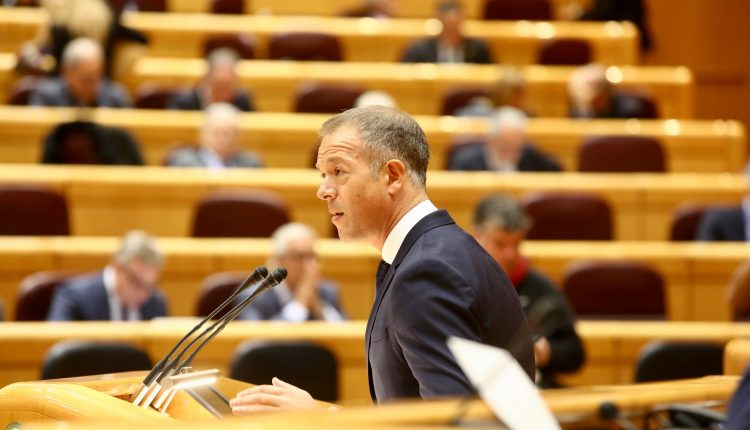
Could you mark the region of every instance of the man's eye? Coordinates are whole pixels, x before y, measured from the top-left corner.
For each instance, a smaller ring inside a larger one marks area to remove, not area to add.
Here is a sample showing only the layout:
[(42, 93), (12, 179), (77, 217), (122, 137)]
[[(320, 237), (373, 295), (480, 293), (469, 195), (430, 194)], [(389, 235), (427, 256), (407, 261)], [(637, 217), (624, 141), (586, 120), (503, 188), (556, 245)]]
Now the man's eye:
[(334, 169), (334, 175), (338, 176), (343, 173), (343, 170), (342, 170), (338, 168)]

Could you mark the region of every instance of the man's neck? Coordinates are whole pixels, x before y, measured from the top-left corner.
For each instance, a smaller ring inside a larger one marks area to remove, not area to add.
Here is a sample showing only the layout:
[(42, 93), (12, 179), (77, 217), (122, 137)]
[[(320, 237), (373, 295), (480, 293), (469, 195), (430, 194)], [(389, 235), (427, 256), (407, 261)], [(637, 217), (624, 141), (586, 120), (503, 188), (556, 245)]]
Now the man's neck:
[(378, 237), (370, 242), (374, 246), (381, 252), (382, 252), (385, 241), (398, 223), (406, 214), (423, 201), (428, 200), (428, 197), (425, 191), (421, 190), (409, 198), (398, 204), (397, 204), (389, 223), (386, 224)]

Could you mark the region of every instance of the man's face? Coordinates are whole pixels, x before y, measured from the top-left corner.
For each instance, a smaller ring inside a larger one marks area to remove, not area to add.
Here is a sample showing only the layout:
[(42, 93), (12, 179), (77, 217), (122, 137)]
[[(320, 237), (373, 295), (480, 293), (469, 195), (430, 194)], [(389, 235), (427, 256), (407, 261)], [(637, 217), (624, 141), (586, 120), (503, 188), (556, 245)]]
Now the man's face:
[(316, 261), (318, 257), (314, 249), (314, 240), (309, 237), (301, 237), (290, 241), (287, 245), (287, 249), (285, 253), (277, 258), (279, 266), (285, 267), (289, 273), (286, 278), (286, 282), (292, 290), (297, 284), (304, 273), (306, 267), (312, 261)]
[(443, 39), (453, 44), (457, 44), (461, 42), (462, 38), (462, 29), (461, 29), (463, 18), (463, 13), (459, 10), (453, 10), (442, 13), (439, 17), (443, 27), (441, 35)]
[(210, 92), (211, 102), (213, 103), (220, 102), (231, 103), (235, 94), (237, 83), (237, 78), (234, 70), (230, 67), (217, 67), (209, 74), (207, 81), (207, 85)]
[(491, 148), (496, 155), (497, 159), (509, 165), (517, 166), (520, 159), (525, 139), (524, 132), (518, 128), (510, 127), (505, 127), (497, 132), (497, 134), (491, 137), (490, 142)]
[(88, 59), (82, 60), (68, 67), (63, 70), (63, 75), (72, 96), (78, 103), (88, 105), (95, 102), (99, 84), (102, 78), (102, 60), (98, 59)]
[(503, 269), (507, 273), (512, 273), (517, 267), (521, 258), (520, 249), (520, 245), (524, 238), (524, 232), (520, 231), (508, 231), (502, 228), (489, 227), (475, 228), (474, 235), (477, 240), (482, 246)]
[(233, 121), (227, 120), (217, 119), (205, 125), (202, 134), (202, 144), (214, 151), (222, 160), (227, 160), (233, 156), (237, 151), (237, 145), (238, 131), (236, 126)]
[(328, 212), (332, 214), (332, 221), (338, 231), (340, 238), (346, 240), (366, 240), (371, 243), (375, 243), (387, 233), (391, 213), (393, 209), (388, 192), (388, 175), (380, 169), (377, 178), (373, 179), (367, 157), (360, 138), (351, 127), (343, 126), (332, 133), (324, 137), (318, 152), (317, 167), (321, 171), (322, 182), (317, 192), (318, 197), (328, 202)]
[(151, 296), (154, 288), (160, 277), (160, 268), (146, 264), (138, 260), (134, 260), (127, 264), (113, 263), (115, 274), (116, 291), (123, 304), (132, 308), (138, 308), (144, 304)]

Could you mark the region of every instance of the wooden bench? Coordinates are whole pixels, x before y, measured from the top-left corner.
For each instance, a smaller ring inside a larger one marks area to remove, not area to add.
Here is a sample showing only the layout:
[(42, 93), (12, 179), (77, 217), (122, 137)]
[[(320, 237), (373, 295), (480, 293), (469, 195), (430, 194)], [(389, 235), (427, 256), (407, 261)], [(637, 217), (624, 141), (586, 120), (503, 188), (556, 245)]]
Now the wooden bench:
[[(556, 158), (568, 172), (577, 170), (578, 155), (585, 138), (598, 135), (633, 135), (654, 137), (661, 142), (665, 150), (668, 172), (698, 172), (713, 173), (741, 171), (747, 158), (747, 139), (745, 127), (738, 121), (672, 120), (596, 120), (588, 121), (548, 118), (531, 118), (528, 124), (529, 137), (538, 148)], [(281, 168), (311, 168), (319, 127), (330, 115), (279, 113), (249, 113), (242, 115), (239, 140), (242, 148), (260, 153), (266, 167)], [(126, 129), (135, 137), (148, 164), (160, 166), (175, 143), (196, 142), (202, 122), (202, 113), (125, 109), (97, 109), (87, 113), (84, 117), (102, 124)], [(41, 160), (43, 139), (58, 123), (79, 118), (77, 109), (0, 106), (0, 159), (5, 163), (35, 163)], [(431, 148), (430, 170), (442, 170), (446, 167), (448, 150), (456, 139), (471, 136), (484, 136), (488, 131), (487, 123), (481, 119), (453, 117), (417, 116), (417, 120), (425, 131)]]

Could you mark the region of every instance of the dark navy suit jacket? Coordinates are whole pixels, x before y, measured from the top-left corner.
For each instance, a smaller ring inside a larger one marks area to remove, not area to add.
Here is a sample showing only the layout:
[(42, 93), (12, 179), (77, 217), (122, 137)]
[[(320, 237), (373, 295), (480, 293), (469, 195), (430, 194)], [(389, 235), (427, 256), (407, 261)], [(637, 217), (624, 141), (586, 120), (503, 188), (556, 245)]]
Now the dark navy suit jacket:
[[(283, 320), (283, 316), (281, 313), (285, 305), (281, 301), (275, 290), (271, 290), (260, 296), (239, 315), (238, 319), (243, 320)], [(322, 302), (331, 306), (339, 312), (344, 317), (346, 317), (340, 306), (339, 302), (338, 289), (334, 284), (328, 281), (322, 281), (318, 287), (318, 293), (319, 297)], [(241, 294), (235, 301), (235, 305), (247, 298), (247, 294)]]
[(735, 208), (717, 209), (707, 211), (702, 218), (698, 228), (696, 240), (703, 241), (746, 241), (745, 220), (743, 211), (741, 207)]
[(371, 396), (379, 403), (399, 398), (412, 397), (465, 396), (475, 392), (446, 345), (447, 336), (455, 336), (499, 347), (508, 347), (531, 378), (535, 371), (531, 338), (516, 291), (503, 271), (475, 240), (459, 228), (446, 211), (437, 211), (422, 219), (407, 235), (393, 262), (376, 288), (376, 298), (366, 329), (366, 349)]
[[(108, 298), (104, 284), (102, 271), (91, 275), (73, 279), (57, 288), (54, 294), (48, 314), (47, 321), (81, 321), (98, 320), (105, 321), (110, 320), (110, 312)], [(167, 315), (166, 303), (163, 297), (157, 290), (140, 308), (141, 318), (146, 320)]]
[[(486, 171), (490, 170), (489, 163), (487, 159), (487, 151), (484, 142), (471, 142), (456, 148), (449, 161), (448, 170), (476, 171)], [(517, 171), (528, 172), (557, 172), (561, 171), (560, 165), (554, 160), (538, 150), (533, 145), (526, 143), (523, 147), (521, 156), (516, 167)]]
[[(402, 62), (413, 63), (434, 63), (438, 61), (438, 38), (430, 38), (417, 41), (408, 47), (402, 58)], [(464, 59), (464, 63), (489, 64), (493, 62), (487, 44), (482, 40), (470, 38), (465, 38), (463, 43)]]

